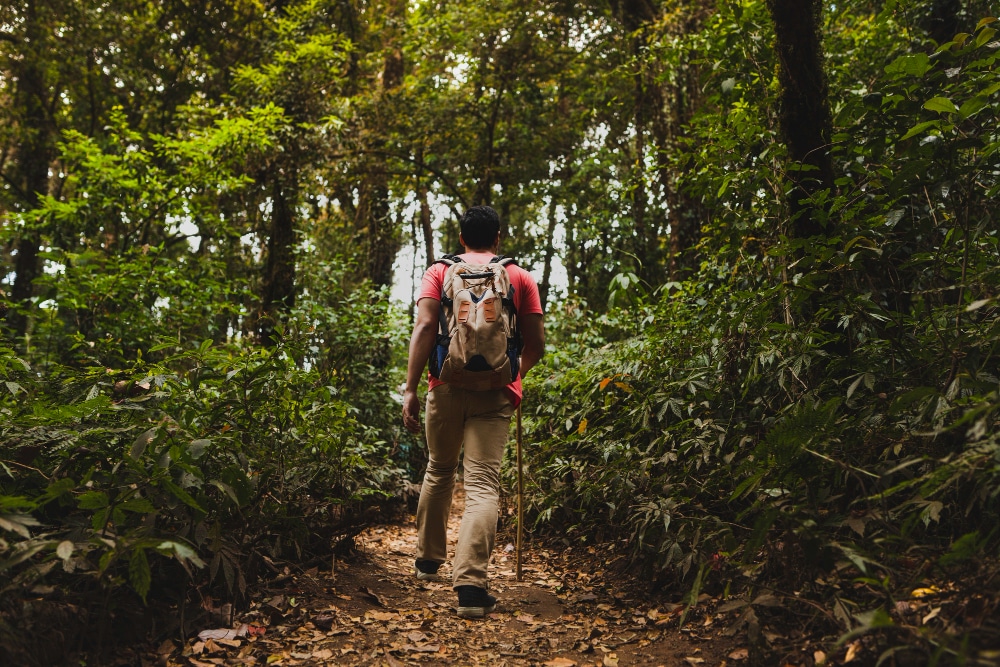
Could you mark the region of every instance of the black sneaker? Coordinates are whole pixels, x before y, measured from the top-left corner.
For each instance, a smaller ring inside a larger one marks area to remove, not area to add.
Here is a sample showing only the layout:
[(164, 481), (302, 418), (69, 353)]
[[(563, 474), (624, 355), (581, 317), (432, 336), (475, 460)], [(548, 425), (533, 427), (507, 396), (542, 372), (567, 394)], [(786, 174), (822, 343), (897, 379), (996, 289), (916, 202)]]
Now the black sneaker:
[(496, 610), (496, 598), (488, 594), (485, 588), (467, 585), (455, 587), (459, 598), (457, 613), (461, 618), (480, 619)]
[(437, 574), (440, 564), (434, 561), (417, 559), (415, 563), (414, 572), (417, 579), (423, 581), (440, 581), (441, 577)]

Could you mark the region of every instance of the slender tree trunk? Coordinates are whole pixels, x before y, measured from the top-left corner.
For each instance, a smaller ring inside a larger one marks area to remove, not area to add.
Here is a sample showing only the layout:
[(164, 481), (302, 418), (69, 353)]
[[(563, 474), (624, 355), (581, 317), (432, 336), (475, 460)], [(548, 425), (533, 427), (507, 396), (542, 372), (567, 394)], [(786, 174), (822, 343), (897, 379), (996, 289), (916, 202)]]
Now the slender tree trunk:
[(428, 200), (428, 190), (426, 184), (422, 182), (419, 189), (420, 203), (420, 218), (426, 257), (426, 262), (428, 265), (436, 259), (430, 208)]
[[(680, 281), (692, 274), (699, 264), (695, 249), (701, 236), (701, 229), (706, 213), (699, 200), (688, 196), (681, 188), (682, 177), (675, 164), (670, 163), (669, 157), (677, 152), (687, 133), (688, 125), (701, 102), (700, 67), (687, 59), (676, 74), (676, 84), (661, 86), (661, 102), (654, 108), (653, 131), (657, 149), (657, 171), (659, 183), (666, 203), (669, 226), (669, 236), (666, 274), (671, 280)], [(688, 0), (682, 4), (682, 13), (674, 27), (678, 35), (687, 35), (699, 32), (713, 9), (705, 0)]]
[[(428, 188), (421, 171), (417, 176), (417, 185), (419, 205), (419, 215), (426, 257), (426, 265), (430, 265), (436, 258), (435, 251)], [(423, 150), (421, 148), (418, 154), (418, 162), (422, 163), (423, 159)]]
[[(492, 199), (494, 178), (495, 136), (499, 118), (500, 105), (505, 91), (502, 86), (496, 91), (490, 105), (490, 115), (483, 119), (484, 124), (479, 139), (479, 153), (477, 163), (480, 169), (473, 198), (472, 205), (492, 205)], [(491, 36), (481, 47), (479, 67), (479, 80), (476, 87), (475, 98), (477, 103), (491, 86), (486, 82), (487, 74), (493, 66), (492, 62), (498, 56), (495, 48), (496, 38)]]
[(635, 127), (635, 151), (632, 198), (632, 214), (634, 231), (632, 250), (637, 262), (636, 273), (645, 279), (649, 278), (649, 272), (652, 268), (651, 254), (654, 249), (650, 247), (650, 240), (646, 225), (647, 193), (645, 169), (646, 155), (647, 103), (644, 79), (645, 75), (641, 51), (641, 39), (636, 35), (633, 39), (633, 54), (637, 70), (634, 74), (635, 104), (633, 120)]
[(390, 216), (389, 193), (387, 182), (387, 176), (383, 169), (384, 165), (378, 165), (376, 173), (369, 175), (366, 211), (369, 247), (367, 271), (369, 278), (376, 287), (392, 285), (393, 265), (400, 244), (399, 234)]
[[(54, 150), (53, 141), (55, 130), (46, 102), (49, 95), (44, 72), (45, 63), (40, 61), (40, 54), (34, 51), (42, 42), (42, 27), (35, 3), (29, 3), (26, 18), (25, 34), (30, 51), (18, 64), (16, 98), (23, 114), (22, 142), (17, 150), (18, 180), (22, 185), (23, 211), (38, 207), (40, 194), (47, 194), (49, 186), (49, 168)], [(12, 287), (11, 299), (16, 308), (8, 315), (8, 321), (17, 336), (25, 336), (29, 330), (34, 282), (39, 273), (39, 253), (41, 237), (38, 231), (24, 231), (18, 240), (14, 283)]]
[(258, 331), (264, 344), (273, 344), (272, 333), (273, 327), (281, 314), (294, 306), (295, 298), (296, 270), (294, 253), (295, 235), (295, 224), (294, 213), (297, 198), (294, 189), (295, 185), (286, 185), (276, 177), (272, 185), (272, 209), (264, 272), (263, 290), (261, 308), (262, 315), (258, 324)]
[(659, 96), (653, 82), (649, 81), (649, 73), (643, 46), (645, 42), (645, 29), (658, 17), (658, 8), (649, 0), (621, 0), (616, 3), (619, 18), (628, 35), (630, 50), (635, 69), (633, 73), (634, 95), (633, 123), (635, 134), (631, 204), (631, 210), (634, 234), (628, 247), (637, 262), (636, 273), (649, 284), (656, 284), (659, 267), (659, 242), (658, 225), (648, 225), (649, 190), (646, 181), (647, 136), (653, 103)]
[(780, 129), (789, 153), (789, 177), (793, 185), (788, 195), (788, 205), (792, 214), (794, 235), (802, 239), (823, 233), (823, 224), (814, 213), (814, 207), (810, 200), (819, 191), (833, 187), (833, 168), (829, 150), (832, 125), (820, 32), (821, 0), (766, 0), (775, 26), (780, 92)]
[[(384, 160), (378, 160), (366, 178), (367, 202), (366, 213), (369, 249), (367, 271), (368, 277), (375, 286), (390, 286), (393, 281), (393, 264), (401, 244), (399, 231), (391, 218), (387, 166)], [(403, 0), (393, 0), (388, 7), (387, 45), (384, 57), (382, 77), (381, 103), (387, 103), (391, 94), (402, 82), (405, 66), (403, 54), (396, 38), (398, 27), (405, 20), (406, 4)], [(376, 148), (384, 149), (385, 141), (380, 138), (375, 141)]]
[(557, 224), (556, 214), (557, 208), (556, 200), (553, 195), (549, 203), (547, 214), (547, 225), (545, 241), (544, 260), (542, 281), (539, 285), (540, 300), (543, 311), (545, 310), (550, 290), (551, 284), (550, 283), (553, 259), (555, 251), (554, 246), (554, 237)]

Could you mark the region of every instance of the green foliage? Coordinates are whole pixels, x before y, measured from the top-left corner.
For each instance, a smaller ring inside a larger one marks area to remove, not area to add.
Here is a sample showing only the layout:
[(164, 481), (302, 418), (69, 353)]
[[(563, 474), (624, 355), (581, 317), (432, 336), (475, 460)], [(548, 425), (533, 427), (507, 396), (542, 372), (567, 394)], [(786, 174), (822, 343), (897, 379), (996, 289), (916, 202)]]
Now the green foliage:
[[(556, 324), (557, 347), (528, 388), (532, 515), (536, 523), (575, 541), (623, 540), (636, 563), (657, 584), (684, 585), (692, 599), (705, 588), (754, 599), (759, 589), (790, 590), (829, 611), (830, 631), (852, 638), (894, 626), (894, 602), (929, 576), (911, 563), (927, 559), (941, 576), (955, 576), (996, 552), (1000, 534), (991, 528), (1000, 516), (998, 406), (997, 231), (991, 202), (997, 191), (1000, 104), (993, 19), (925, 54), (899, 42), (891, 12), (829, 38), (831, 54), (856, 45), (885, 66), (859, 71), (856, 58), (834, 60), (837, 188), (815, 201), (830, 233), (805, 242), (788, 239), (781, 194), (783, 163), (774, 139), (772, 82), (762, 3), (738, 3), (719, 11), (706, 29), (667, 49), (695, 49), (702, 55), (710, 102), (692, 122), (686, 150), (674, 157), (690, 195), (710, 204), (712, 225), (703, 227), (698, 275), (601, 317), (571, 308)], [(924, 652), (974, 651), (943, 631), (907, 637)], [(615, 306), (634, 278), (625, 271), (610, 281)], [(858, 577), (859, 591), (838, 591), (839, 573)]]
[[(0, 431), (5, 460), (0, 495), (5, 536), (0, 574), (9, 584), (70, 575), (111, 587), (127, 582), (143, 599), (169, 575), (171, 562), (195, 578), (197, 569), (238, 597), (245, 592), (247, 576), (268, 560), (326, 549), (364, 525), (366, 509), (391, 496), (401, 476), (376, 425), (362, 420), (345, 383), (337, 376), (352, 371), (346, 364), (331, 374), (298, 363), (318, 341), (310, 334), (287, 329), (278, 345), (268, 348), (165, 342), (148, 351), (163, 358), (155, 363), (137, 359), (125, 367), (54, 367), (33, 385), (9, 394), (2, 404), (7, 417)], [(7, 349), (3, 355), (6, 377), (18, 378), (23, 366)]]
[[(996, 84), (997, 22), (984, 16), (989, 4), (852, 0), (824, 6), (824, 45), (832, 115), (835, 187), (807, 202), (824, 235), (796, 240), (785, 194), (801, 166), (788, 163), (777, 126), (779, 91), (768, 3), (372, 3), (297, 0), (281, 3), (216, 3), (194, 18), (184, 3), (42, 3), (9, 2), (0, 8), (1, 116), (0, 283), (14, 300), (0, 353), (0, 585), (13, 592), (45, 579), (71, 591), (132, 589), (143, 600), (157, 599), (178, 576), (240, 596), (248, 579), (277, 556), (317, 554), (358, 529), (422, 460), (418, 441), (399, 429), (396, 396), (407, 327), (382, 288), (409, 223), (440, 237), (426, 252), (456, 249), (455, 211), (491, 202), (507, 224), (504, 250), (549, 277), (564, 269), (566, 298), (550, 310), (549, 353), (526, 387), (533, 519), (571, 541), (620, 540), (655, 584), (683, 586), (692, 606), (703, 590), (743, 595), (751, 639), (785, 588), (827, 613), (823, 632), (846, 639), (907, 629), (893, 615), (901, 595), (930, 576), (960, 577), (996, 554), (1000, 478), (996, 199), (1000, 169), (1000, 85)], [(953, 637), (931, 630), (907, 639), (928, 657), (966, 651)]]

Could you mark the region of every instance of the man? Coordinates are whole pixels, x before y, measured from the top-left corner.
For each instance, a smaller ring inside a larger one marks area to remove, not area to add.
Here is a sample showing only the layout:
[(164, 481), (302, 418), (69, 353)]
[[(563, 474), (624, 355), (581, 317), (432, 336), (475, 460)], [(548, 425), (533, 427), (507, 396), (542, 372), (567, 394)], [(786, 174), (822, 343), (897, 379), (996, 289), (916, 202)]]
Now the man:
[[(540, 360), (544, 349), (543, 319), (537, 284), (528, 272), (510, 263), (507, 268), (514, 291), (515, 318), (523, 340), (518, 378), (504, 388), (481, 391), (466, 390), (429, 376), (425, 431), (430, 455), (421, 490), (416, 517), (418, 534), (415, 573), (419, 580), (438, 580), (437, 570), (447, 557), (447, 524), (460, 454), (464, 448), (464, 481), (466, 501), (453, 562), (453, 586), (458, 595), (458, 615), (467, 618), (481, 618), (495, 610), (496, 599), (488, 594), (487, 565), (494, 546), (498, 511), (501, 461), (508, 437), (510, 418), (522, 397), (521, 378)], [(438, 335), (443, 279), (449, 267), (438, 262), (425, 271), (417, 304), (417, 315), (410, 342), (407, 376), (403, 400), (404, 427), (415, 433), (420, 431), (420, 410), (417, 389)], [(460, 219), (460, 242), (465, 251), (459, 256), (470, 264), (487, 264), (498, 252), (500, 241), (500, 221), (497, 212), (486, 205), (470, 208)]]

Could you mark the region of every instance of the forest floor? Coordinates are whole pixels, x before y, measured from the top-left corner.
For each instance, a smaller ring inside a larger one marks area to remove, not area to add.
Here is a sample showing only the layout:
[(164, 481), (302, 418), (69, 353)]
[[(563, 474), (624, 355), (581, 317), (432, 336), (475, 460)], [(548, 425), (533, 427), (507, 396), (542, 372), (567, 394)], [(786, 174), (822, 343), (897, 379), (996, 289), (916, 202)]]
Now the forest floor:
[[(370, 528), (356, 539), (357, 551), (350, 559), (337, 561), (328, 568), (286, 572), (261, 589), (249, 610), (229, 625), (205, 628), (182, 647), (168, 641), (143, 663), (180, 667), (208, 667), (218, 665), (364, 665), (396, 667), (402, 665), (464, 665), (568, 667), (646, 665), (717, 666), (746, 664), (747, 654), (739, 635), (728, 634), (722, 617), (706, 611), (714, 606), (711, 600), (689, 612), (683, 629), (677, 623), (684, 607), (679, 601), (657, 601), (594, 548), (540, 546), (537, 542), (526, 543), (522, 560), (523, 581), (517, 581), (512, 527), (500, 532), (490, 571), (492, 592), (498, 599), (497, 610), (481, 621), (460, 619), (453, 610), (458, 600), (449, 582), (420, 582), (413, 575), (416, 532), (412, 514), (404, 522)], [(453, 541), (465, 500), (459, 489), (453, 506), (449, 529)], [(440, 573), (450, 575), (447, 563)]]

